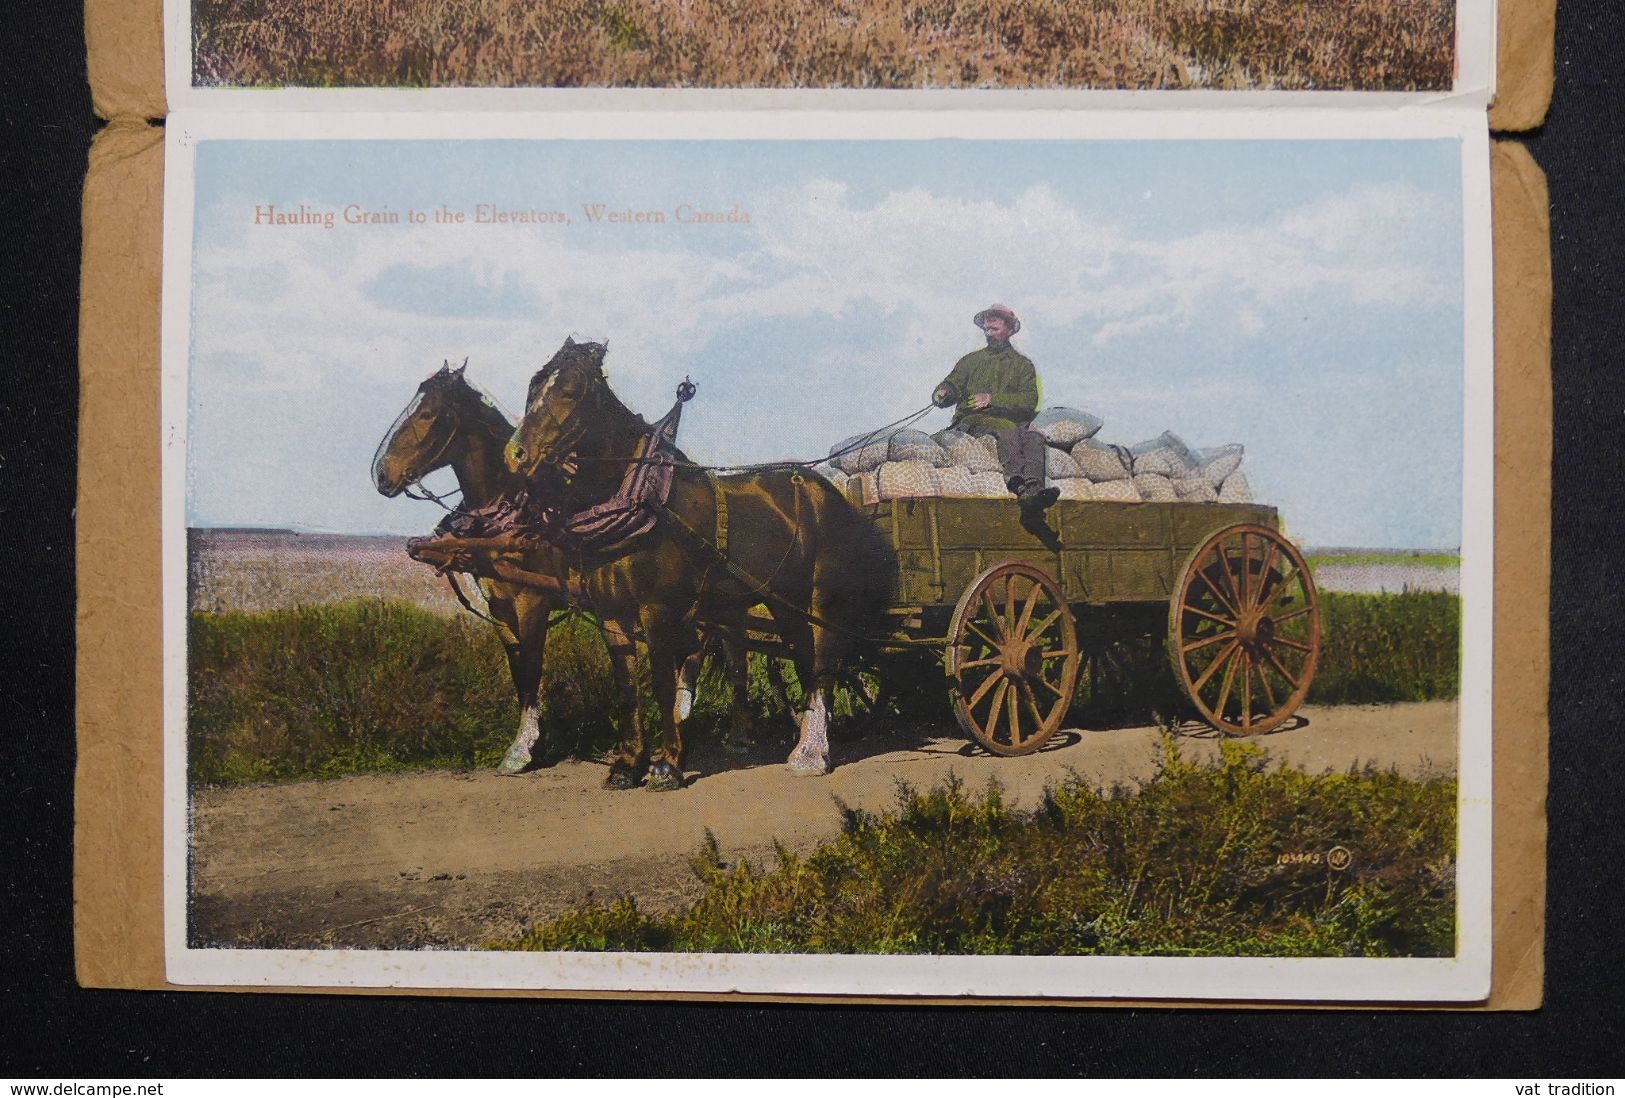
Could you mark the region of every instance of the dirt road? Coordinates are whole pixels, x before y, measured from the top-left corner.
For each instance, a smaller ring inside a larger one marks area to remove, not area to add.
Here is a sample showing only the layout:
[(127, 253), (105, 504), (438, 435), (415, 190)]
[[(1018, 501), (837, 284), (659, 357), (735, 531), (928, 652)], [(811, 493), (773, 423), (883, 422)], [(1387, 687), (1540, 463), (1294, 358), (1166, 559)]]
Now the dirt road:
[[(353, 777), (319, 782), (201, 790), (194, 798), (192, 938), (198, 944), (281, 947), (464, 947), (511, 936), (566, 908), (631, 893), (646, 911), (692, 902), (700, 888), (687, 862), (711, 829), (725, 858), (772, 864), (774, 839), (800, 852), (839, 832), (837, 802), (881, 811), (892, 806), (899, 780), (926, 789), (953, 772), (975, 790), (996, 776), (1013, 805), (1032, 808), (1045, 788), (1076, 773), (1101, 786), (1143, 780), (1155, 770), (1160, 733), (1152, 727), (1061, 733), (1044, 751), (1024, 758), (994, 759), (958, 738), (895, 734), (835, 745), (835, 772), (823, 778), (794, 777), (783, 764), (787, 746), (774, 741), (744, 760), (696, 752), (691, 785), (676, 794), (602, 791), (603, 766), (577, 761), (507, 779), (486, 771)], [(1432, 702), (1406, 706), (1304, 708), (1302, 724), (1257, 739), (1273, 760), (1315, 772), (1369, 762), (1415, 776), (1456, 771), (1457, 703)], [(1189, 758), (1216, 758), (1219, 739), (1194, 725), (1178, 743)]]

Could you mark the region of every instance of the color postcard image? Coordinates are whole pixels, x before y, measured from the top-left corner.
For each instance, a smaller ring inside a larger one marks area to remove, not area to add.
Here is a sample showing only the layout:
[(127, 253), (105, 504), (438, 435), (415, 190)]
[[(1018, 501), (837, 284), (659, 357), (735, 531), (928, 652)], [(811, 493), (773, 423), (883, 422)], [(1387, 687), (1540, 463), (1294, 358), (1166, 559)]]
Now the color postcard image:
[(1436, 93), (1486, 88), (1494, 19), (1494, 0), (1029, 0), (782, 0), (746, 6), (727, 0), (482, 0), (451, 6), (420, 0), (169, 0), (168, 17), (177, 89), (747, 89), (935, 91), (948, 90), (1208, 90), (1234, 92), (1382, 92)]
[(171, 980), (186, 983), (877, 995), (1434, 1000), (1482, 998), (1488, 982), (1490, 399), (1486, 150), (1482, 127), (1433, 115), (1402, 120), (1384, 140), (1328, 118), (1058, 116), (779, 115), (177, 119), (172, 122), (165, 301), (166, 939)]

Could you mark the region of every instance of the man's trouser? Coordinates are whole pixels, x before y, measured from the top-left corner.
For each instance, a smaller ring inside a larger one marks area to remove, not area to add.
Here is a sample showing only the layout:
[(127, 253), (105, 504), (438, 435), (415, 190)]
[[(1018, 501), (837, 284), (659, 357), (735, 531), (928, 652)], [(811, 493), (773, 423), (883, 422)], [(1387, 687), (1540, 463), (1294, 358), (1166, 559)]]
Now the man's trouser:
[(984, 428), (969, 428), (968, 433), (974, 436), (994, 435), (1000, 462), (1007, 482), (1018, 479), (1024, 487), (1034, 490), (1044, 487), (1046, 464), (1044, 450), (1044, 436), (1021, 425), (1010, 429), (991, 431)]

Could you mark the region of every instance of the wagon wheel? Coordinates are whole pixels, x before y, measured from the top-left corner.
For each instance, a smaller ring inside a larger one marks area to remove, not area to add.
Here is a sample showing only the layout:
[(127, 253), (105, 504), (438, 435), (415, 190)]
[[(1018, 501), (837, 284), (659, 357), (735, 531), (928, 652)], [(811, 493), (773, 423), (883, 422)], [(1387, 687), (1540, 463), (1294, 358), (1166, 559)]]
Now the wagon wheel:
[(1321, 645), (1321, 625), (1315, 584), (1301, 553), (1277, 531), (1263, 525), (1243, 524), (1220, 530), (1200, 545), (1185, 564), (1169, 610), (1170, 654), (1179, 682), (1204, 719), (1224, 732), (1249, 736), (1276, 728), (1294, 713), (1309, 692)]
[[(839, 738), (860, 739), (869, 732), (880, 714), (889, 708), (890, 693), (884, 676), (873, 668), (847, 668), (838, 676), (832, 700), (831, 733)], [(773, 695), (793, 731), (799, 734), (801, 713), (805, 706), (805, 697), (792, 663), (787, 659), (769, 656), (766, 661), (766, 676)]]
[(1022, 562), (1006, 562), (984, 571), (961, 596), (950, 623), (947, 658), (955, 715), (964, 731), (996, 755), (1015, 756), (1038, 751), (1060, 726), (1067, 713), (1078, 678), (1080, 659), (1075, 622), (1058, 584), (1039, 568)]

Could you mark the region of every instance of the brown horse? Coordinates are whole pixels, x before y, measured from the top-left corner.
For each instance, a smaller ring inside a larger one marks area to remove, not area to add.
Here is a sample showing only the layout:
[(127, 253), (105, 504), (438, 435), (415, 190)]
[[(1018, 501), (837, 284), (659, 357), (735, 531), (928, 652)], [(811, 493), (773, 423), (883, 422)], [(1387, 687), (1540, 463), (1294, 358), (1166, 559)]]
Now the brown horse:
[[(471, 511), (483, 508), (523, 487), (523, 481), (506, 469), (501, 452), (514, 427), (507, 417), (464, 379), (464, 369), (446, 365), (419, 385), (417, 393), (380, 443), (372, 463), (375, 488), (386, 497), (395, 498), (430, 473), (450, 466), (461, 489), (461, 509)], [(480, 586), (503, 645), (521, 710), (520, 727), (498, 770), (515, 775), (528, 767), (539, 735), (539, 696), (545, 644), (552, 612), (562, 607), (562, 598), (537, 588), (481, 579)], [(561, 560), (543, 560), (540, 570), (553, 571), (562, 568)]]
[[(874, 528), (824, 479), (793, 466), (716, 477), (676, 456), (677, 468), (656, 525), (622, 550), (583, 557), (580, 574), (601, 617), (620, 631), (640, 630), (647, 642), (662, 719), (662, 750), (649, 769), (650, 785), (680, 782), (682, 744), (669, 673), (691, 645), (686, 623), (696, 620), (724, 622), (739, 631), (752, 606), (765, 605), (803, 683), (812, 683), (789, 766), (798, 773), (821, 774), (829, 771), (827, 728), (831, 688), (841, 670), (873, 632), (884, 603), (882, 545)], [(529, 385), (525, 415), (506, 449), (507, 466), (569, 509), (581, 510), (614, 497), (651, 427), (613, 395), (603, 371), (604, 345), (567, 341)], [(608, 786), (634, 786), (646, 757), (645, 737), (634, 699), (630, 699), (632, 736), (616, 750)]]
[[(516, 495), (526, 482), (506, 468), (502, 453), (515, 425), (464, 379), (464, 370), (446, 365), (420, 385), (417, 394), (380, 443), (373, 462), (374, 483), (380, 493), (392, 499), (434, 471), (450, 466), (461, 490), (460, 513), (475, 513)], [(478, 580), (504, 647), (521, 710), (520, 727), (498, 770), (503, 774), (520, 774), (530, 763), (540, 734), (539, 697), (546, 639), (552, 613), (566, 604), (574, 578), (567, 553), (544, 542), (533, 542), (522, 553), (523, 569), (554, 581), (551, 587), (503, 581), (486, 575)], [(750, 745), (752, 718), (746, 703), (744, 636), (712, 628), (683, 662), (675, 691), (684, 715), (692, 703), (706, 650), (719, 647), (728, 659), (734, 691), (733, 716), (726, 743), (731, 750)], [(612, 627), (606, 630), (611, 653), (635, 651), (634, 636)], [(636, 680), (623, 680), (624, 661), (614, 661), (621, 693), (636, 693)]]

